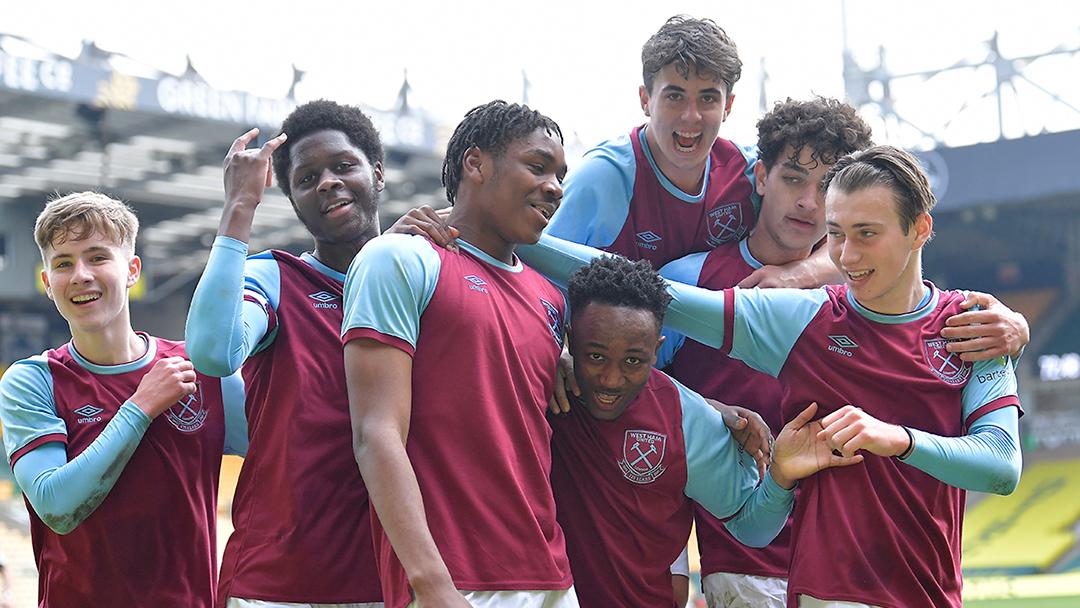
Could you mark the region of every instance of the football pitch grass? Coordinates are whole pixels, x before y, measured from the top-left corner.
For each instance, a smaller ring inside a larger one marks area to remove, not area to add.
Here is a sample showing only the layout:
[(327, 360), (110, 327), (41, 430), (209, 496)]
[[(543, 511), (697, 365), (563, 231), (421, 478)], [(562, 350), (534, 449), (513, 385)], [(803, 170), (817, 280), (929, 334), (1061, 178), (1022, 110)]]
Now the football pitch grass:
[(1075, 608), (1080, 607), (1080, 595), (1069, 597), (1035, 598), (1021, 598), (986, 600), (967, 601), (963, 603), (964, 608)]

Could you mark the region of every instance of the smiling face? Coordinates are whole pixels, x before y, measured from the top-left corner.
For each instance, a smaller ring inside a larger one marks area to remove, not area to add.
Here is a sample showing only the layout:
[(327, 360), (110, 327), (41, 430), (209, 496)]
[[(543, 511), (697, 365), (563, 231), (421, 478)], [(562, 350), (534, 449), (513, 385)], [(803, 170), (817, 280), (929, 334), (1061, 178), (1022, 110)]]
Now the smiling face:
[(127, 248), (97, 232), (83, 239), (58, 239), (43, 251), (44, 268), (42, 278), (48, 296), (55, 304), (61, 315), (68, 321), (73, 335), (90, 332), (101, 332), (129, 327), (128, 290), (139, 279), (142, 261)]
[(765, 251), (771, 259), (761, 259), (767, 264), (782, 264), (809, 256), (814, 245), (825, 235), (825, 206), (824, 195), (820, 188), (821, 182), (831, 165), (827, 165), (813, 158), (814, 150), (808, 146), (803, 147), (798, 158), (792, 160), (793, 147), (788, 145), (773, 167), (767, 169), (761, 161), (754, 166), (755, 187), (763, 199), (757, 227), (751, 238), (750, 245), (756, 256), (759, 249)]
[(510, 142), (501, 154), (495, 155), (473, 147), (466, 153), (464, 162), (471, 195), (468, 201), (460, 200), (455, 206), (455, 217), (469, 217), (461, 227), (463, 236), (474, 245), (497, 257), (507, 248), (519, 244), (531, 244), (536, 242), (561, 201), (563, 193), (561, 183), (567, 170), (563, 148), (560, 141), (540, 127), (528, 135)]
[(591, 302), (572, 316), (569, 348), (574, 360), (574, 372), (582, 391), (582, 398), (589, 413), (598, 420), (616, 420), (635, 399), (648, 380), (662, 340), (659, 324), (654, 314), (649, 310)]
[(661, 172), (682, 190), (692, 192), (700, 186), (708, 156), (721, 126), (731, 109), (734, 96), (728, 95), (724, 84), (720, 81), (701, 77), (691, 70), (688, 78), (684, 78), (673, 64), (669, 64), (655, 75), (651, 90), (643, 85), (639, 88), (640, 103), (649, 120), (646, 129), (646, 137), (650, 151)]
[(921, 279), (921, 249), (932, 233), (932, 219), (928, 213), (921, 213), (905, 234), (893, 191), (885, 185), (876, 185), (850, 192), (831, 186), (826, 195), (826, 210), (829, 256), (843, 275), (852, 294), (860, 304), (876, 312), (887, 314), (900, 314), (912, 311), (923, 295)]
[(372, 166), (364, 152), (351, 143), (345, 133), (337, 130), (324, 130), (308, 134), (292, 145), (289, 151), (290, 157), (289, 185), (291, 190), (290, 199), (299, 218), (315, 239), (317, 246), (321, 243), (329, 245), (365, 241), (378, 235), (378, 197), (384, 186), (382, 165), (378, 163)]

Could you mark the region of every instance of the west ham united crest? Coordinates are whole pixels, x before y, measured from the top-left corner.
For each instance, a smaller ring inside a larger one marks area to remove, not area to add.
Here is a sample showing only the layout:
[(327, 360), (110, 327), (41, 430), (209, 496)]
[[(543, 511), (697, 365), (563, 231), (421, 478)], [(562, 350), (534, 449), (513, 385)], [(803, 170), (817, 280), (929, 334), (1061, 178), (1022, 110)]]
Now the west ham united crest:
[(666, 447), (666, 436), (652, 431), (638, 430), (627, 430), (624, 435), (623, 458), (619, 461), (619, 465), (625, 478), (633, 483), (646, 484), (654, 482), (665, 472), (666, 468), (663, 463)]
[(746, 234), (746, 229), (743, 223), (742, 211), (739, 202), (724, 204), (709, 212), (706, 217), (706, 223), (708, 235), (707, 239), (709, 244), (714, 247), (724, 243), (740, 240)]
[(194, 393), (182, 398), (164, 413), (167, 420), (176, 428), (182, 432), (191, 433), (200, 429), (203, 425), (208, 414), (202, 398), (200, 382), (196, 382), (196, 389)]
[(549, 330), (556, 343), (561, 347), (563, 344), (563, 333), (561, 317), (559, 311), (554, 305), (542, 298), (541, 297), (540, 301), (545, 311), (547, 318), (547, 322)]
[(927, 362), (932, 371), (941, 379), (951, 385), (957, 386), (965, 384), (971, 375), (972, 364), (961, 360), (959, 354), (948, 352), (945, 347), (949, 340), (938, 337), (924, 340), (924, 354)]

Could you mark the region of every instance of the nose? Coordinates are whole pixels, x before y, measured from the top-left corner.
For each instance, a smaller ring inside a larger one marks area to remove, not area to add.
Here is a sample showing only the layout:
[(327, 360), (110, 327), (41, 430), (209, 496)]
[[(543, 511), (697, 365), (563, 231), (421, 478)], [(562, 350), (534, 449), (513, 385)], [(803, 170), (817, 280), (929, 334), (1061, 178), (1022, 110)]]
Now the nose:
[(824, 194), (817, 183), (808, 183), (806, 188), (803, 189), (796, 201), (796, 205), (801, 208), (812, 211), (824, 207)]
[(563, 196), (563, 189), (557, 178), (553, 177), (549, 177), (542, 185), (542, 190), (546, 201), (550, 202), (557, 205), (560, 203)]
[(697, 101), (693, 99), (689, 99), (686, 105), (683, 115), (684, 120), (692, 122), (700, 120), (701, 116)]
[(71, 275), (71, 279), (73, 283), (84, 283), (92, 281), (92, 274), (90, 273), (89, 266), (81, 260), (75, 260), (73, 271)]
[(322, 171), (319, 176), (318, 189), (319, 192), (326, 192), (343, 186), (341, 179), (329, 168)]
[(608, 363), (601, 371), (599, 378), (599, 382), (602, 388), (610, 390), (618, 389), (621, 385), (621, 375), (616, 364)]
[(856, 264), (861, 258), (861, 254), (856, 246), (852, 244), (850, 240), (846, 240), (841, 244), (840, 259), (841, 264), (849, 268)]

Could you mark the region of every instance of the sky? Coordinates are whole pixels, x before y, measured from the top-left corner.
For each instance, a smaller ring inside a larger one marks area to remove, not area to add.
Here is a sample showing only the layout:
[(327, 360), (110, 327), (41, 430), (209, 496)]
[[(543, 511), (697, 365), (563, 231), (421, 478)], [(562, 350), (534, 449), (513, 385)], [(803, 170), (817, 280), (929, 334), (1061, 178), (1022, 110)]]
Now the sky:
[[(307, 73), (296, 90), (299, 102), (322, 97), (384, 109), (393, 108), (406, 70), (411, 87), (410, 102), (452, 129), (467, 109), (494, 98), (522, 101), (522, 73), (530, 80), (529, 103), (560, 123), (571, 147), (580, 148), (625, 132), (645, 120), (638, 101), (641, 44), (673, 13), (714, 18), (735, 40), (744, 63), (733, 112), (720, 134), (743, 144), (756, 140), (755, 123), (761, 113), (763, 66), (767, 76), (764, 89), (768, 102), (816, 94), (844, 98), (843, 53), (845, 42), (863, 68), (874, 67), (881, 45), (892, 73), (916, 73), (987, 58), (987, 42), (996, 30), (1004, 57), (1032, 56), (1059, 48), (1080, 49), (1080, 3), (1063, 0), (1002, 1), (944, 0), (895, 2), (843, 0), (731, 2), (727, 0), (646, 2), (602, 0), (523, 2), (398, 0), (386, 3), (263, 0), (246, 2), (192, 0), (181, 4), (125, 0), (60, 0), (47, 2), (20, 2), (17, 10), (4, 9), (0, 32), (21, 36), (60, 55), (76, 57), (84, 39), (168, 73), (183, 73), (188, 54), (199, 73), (217, 89), (246, 91), (269, 97), (282, 97), (291, 85), (293, 64)], [(875, 129), (876, 141), (918, 148), (965, 145), (999, 137), (996, 98), (983, 96), (995, 87), (994, 68), (952, 70), (929, 79), (911, 76), (891, 83), (897, 113), (920, 129), (882, 121), (872, 105), (861, 110)], [(1041, 59), (1025, 66), (1022, 79), (1003, 97), (1005, 137), (1080, 128), (1080, 57), (1079, 53)], [(1041, 88), (1070, 104), (1055, 103)]]

